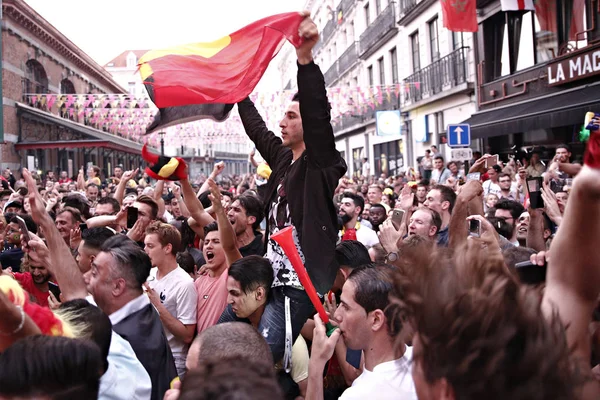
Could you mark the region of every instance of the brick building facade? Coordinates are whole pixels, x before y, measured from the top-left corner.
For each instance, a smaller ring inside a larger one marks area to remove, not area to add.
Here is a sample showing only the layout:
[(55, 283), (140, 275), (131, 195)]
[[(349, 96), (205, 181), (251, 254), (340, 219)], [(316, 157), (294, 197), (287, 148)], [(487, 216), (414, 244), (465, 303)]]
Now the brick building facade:
[(2, 4), (2, 71), (4, 126), (4, 141), (0, 145), (0, 167), (18, 171), (20, 167), (33, 167), (44, 172), (66, 170), (73, 176), (81, 166), (92, 163), (98, 165), (107, 176), (115, 164), (122, 164), (127, 168), (136, 167), (141, 164), (139, 143), (111, 134), (74, 117), (61, 112), (57, 105), (50, 105), (33, 101), (31, 94), (51, 93), (58, 94), (121, 94), (126, 92), (105, 70), (22, 0), (4, 0)]

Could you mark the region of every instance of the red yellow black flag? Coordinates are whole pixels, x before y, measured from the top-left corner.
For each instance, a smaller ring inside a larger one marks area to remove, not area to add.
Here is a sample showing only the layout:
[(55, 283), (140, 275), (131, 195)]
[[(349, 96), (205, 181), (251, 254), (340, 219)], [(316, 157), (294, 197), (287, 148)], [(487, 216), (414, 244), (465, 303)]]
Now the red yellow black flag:
[(236, 103), (248, 96), (260, 80), (272, 58), (276, 55), (286, 38), (296, 47), (302, 42), (297, 30), (303, 18), (299, 13), (285, 13), (268, 17), (255, 22), (227, 36), (209, 43), (197, 43), (161, 50), (152, 50), (139, 59), (139, 71), (153, 102), (160, 108), (197, 104), (214, 103)]

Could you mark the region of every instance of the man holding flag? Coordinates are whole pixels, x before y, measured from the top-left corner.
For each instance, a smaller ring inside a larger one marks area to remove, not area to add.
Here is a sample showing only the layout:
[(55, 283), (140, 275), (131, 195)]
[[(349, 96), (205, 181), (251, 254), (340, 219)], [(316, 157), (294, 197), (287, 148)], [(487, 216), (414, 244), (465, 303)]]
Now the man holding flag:
[[(267, 184), (265, 199), (267, 221), (266, 238), (266, 257), (271, 261), (274, 272), (274, 279), (271, 299), (267, 304), (258, 328), (270, 345), (275, 361), (291, 354), (291, 347), (308, 317), (314, 313), (314, 309), (289, 260), (280, 246), (268, 237), (289, 226), (293, 226), (294, 243), (318, 293), (323, 296), (330, 288), (336, 276), (338, 266), (334, 258), (337, 235), (337, 216), (332, 199), (339, 180), (347, 170), (345, 162), (336, 148), (330, 120), (330, 108), (327, 98), (323, 74), (312, 59), (312, 49), (319, 39), (318, 30), (307, 11), (297, 31), (303, 41), (296, 49), (298, 60), (298, 90), (280, 123), (281, 138), (269, 131), (253, 104), (248, 98), (238, 103), (239, 112), (246, 132), (273, 171)], [(228, 306), (219, 322), (231, 321), (236, 318)]]

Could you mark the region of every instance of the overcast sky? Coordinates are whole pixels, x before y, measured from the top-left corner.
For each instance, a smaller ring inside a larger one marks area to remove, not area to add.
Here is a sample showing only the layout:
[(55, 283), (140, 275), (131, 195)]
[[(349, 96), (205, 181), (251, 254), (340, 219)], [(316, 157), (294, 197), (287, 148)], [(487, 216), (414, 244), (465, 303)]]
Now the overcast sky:
[[(302, 10), (307, 0), (171, 0), (167, 1), (149, 0), (105, 0), (101, 1), (79, 0), (24, 0), (43, 17), (102, 66), (125, 50), (138, 49), (156, 49), (189, 43), (211, 41), (233, 32), (254, 21), (273, 14)], [(273, 73), (274, 65), (272, 65), (269, 72)]]

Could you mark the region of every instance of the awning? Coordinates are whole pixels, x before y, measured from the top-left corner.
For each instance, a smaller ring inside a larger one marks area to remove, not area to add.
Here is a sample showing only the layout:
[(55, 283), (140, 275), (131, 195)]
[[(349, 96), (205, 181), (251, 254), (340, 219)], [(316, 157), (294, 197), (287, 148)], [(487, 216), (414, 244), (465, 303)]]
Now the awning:
[(531, 100), (476, 113), (462, 123), (470, 124), (472, 138), (485, 138), (535, 130), (582, 124), (586, 112), (591, 111), (600, 112), (600, 82), (548, 96), (539, 97)]
[(84, 137), (89, 137), (89, 140), (69, 141), (57, 141), (19, 142), (14, 145), (17, 150), (34, 148), (70, 148), (93, 147), (100, 147), (141, 155), (142, 144), (81, 124), (21, 103), (16, 103), (16, 107), (21, 114), (38, 121), (62, 126), (85, 135)]
[(123, 150), (122, 147), (118, 146), (111, 142), (100, 140), (72, 140), (68, 141), (49, 141), (27, 142), (19, 142), (15, 144), (15, 150), (42, 149), (62, 149), (87, 148), (96, 147), (117, 150)]

